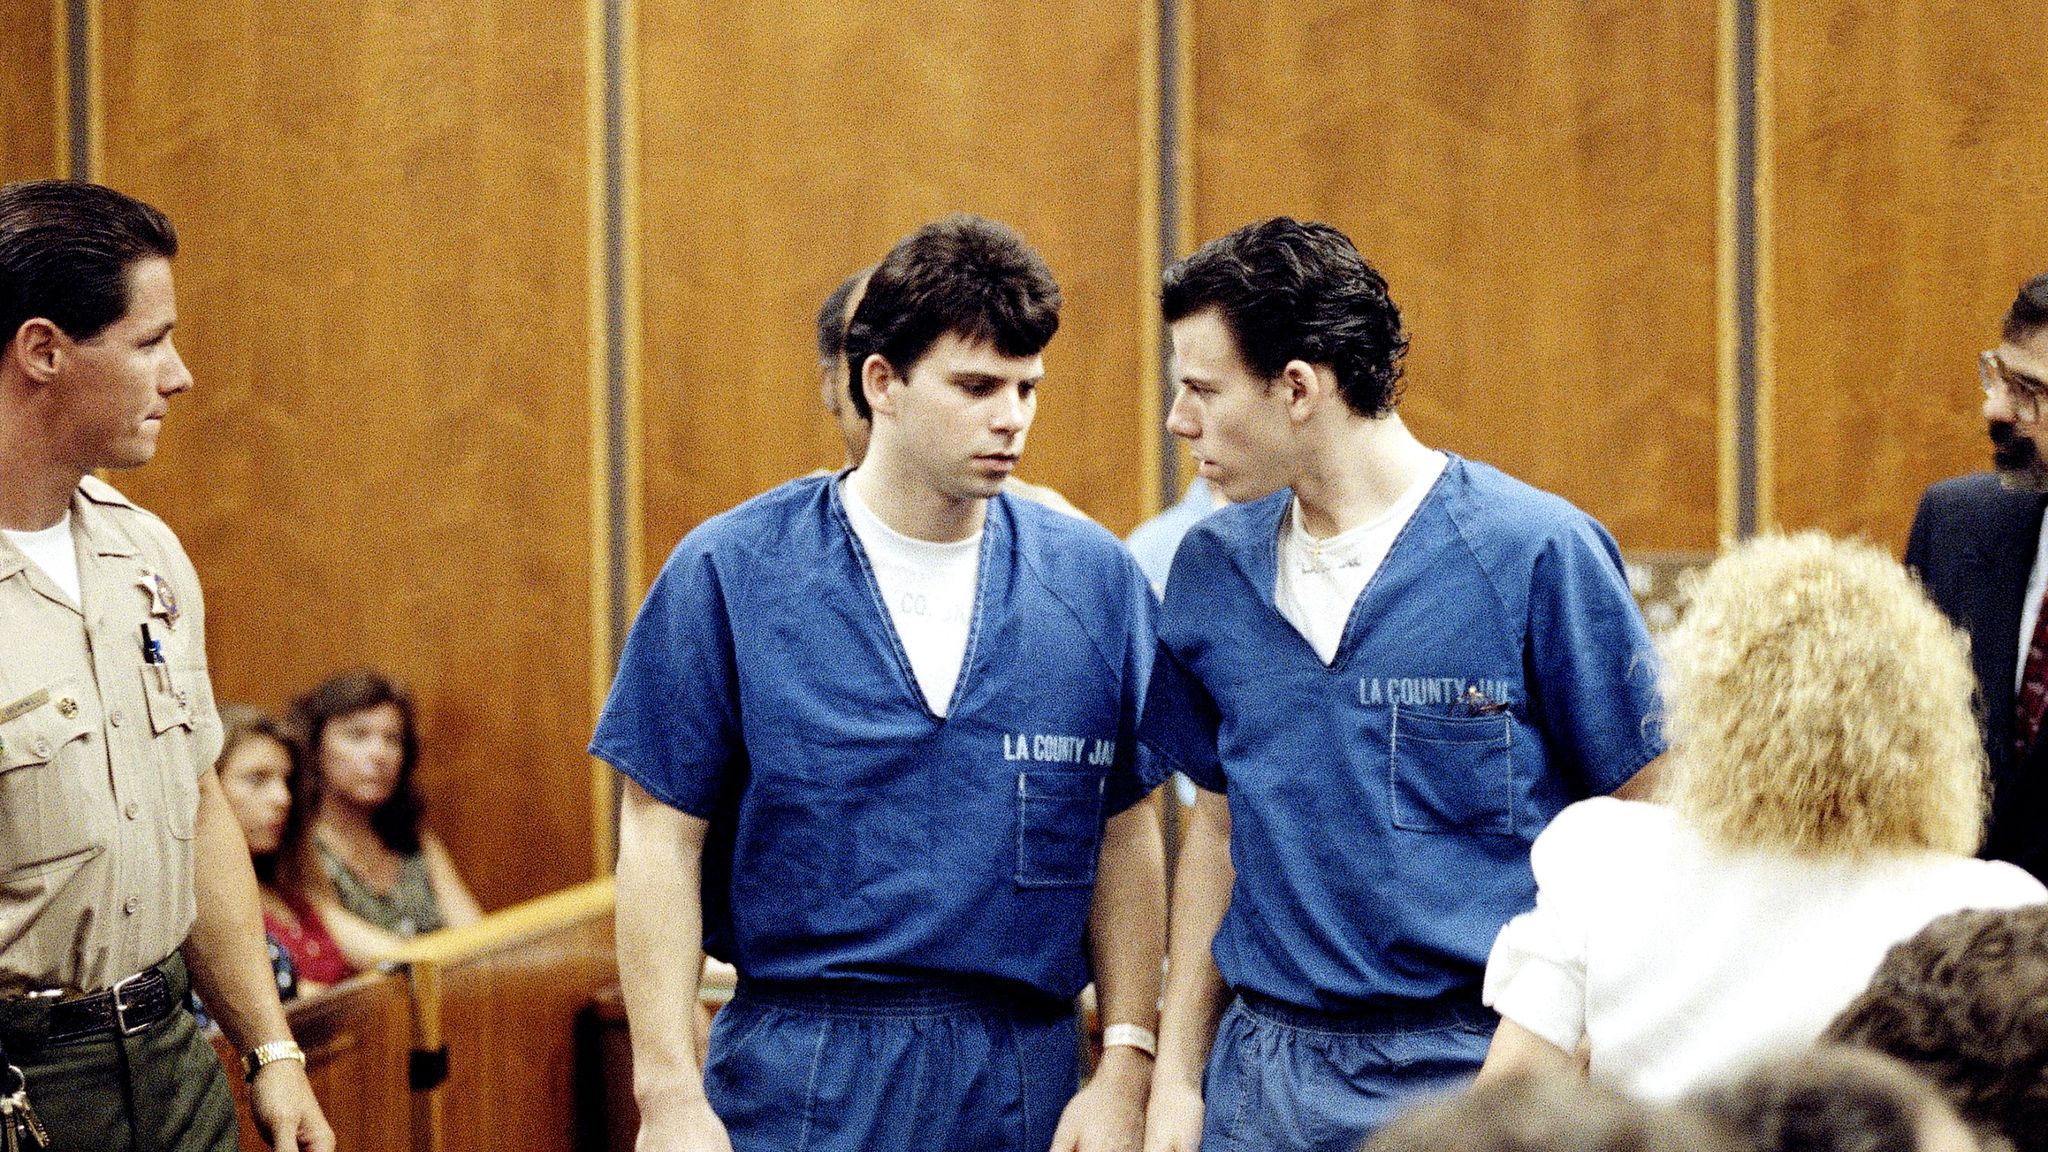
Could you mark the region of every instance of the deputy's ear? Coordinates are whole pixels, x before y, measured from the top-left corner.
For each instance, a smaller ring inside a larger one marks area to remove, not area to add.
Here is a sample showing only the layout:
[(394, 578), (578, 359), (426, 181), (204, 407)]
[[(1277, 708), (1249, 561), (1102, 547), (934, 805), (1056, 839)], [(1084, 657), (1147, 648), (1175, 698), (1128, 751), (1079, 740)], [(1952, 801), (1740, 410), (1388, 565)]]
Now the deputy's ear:
[(39, 384), (46, 384), (54, 380), (61, 366), (64, 340), (61, 330), (49, 319), (33, 316), (22, 323), (4, 348), (4, 354), (27, 379)]
[(900, 382), (901, 378), (886, 358), (878, 353), (872, 353), (862, 363), (861, 384), (870, 409), (875, 412), (895, 416), (894, 394), (890, 385)]

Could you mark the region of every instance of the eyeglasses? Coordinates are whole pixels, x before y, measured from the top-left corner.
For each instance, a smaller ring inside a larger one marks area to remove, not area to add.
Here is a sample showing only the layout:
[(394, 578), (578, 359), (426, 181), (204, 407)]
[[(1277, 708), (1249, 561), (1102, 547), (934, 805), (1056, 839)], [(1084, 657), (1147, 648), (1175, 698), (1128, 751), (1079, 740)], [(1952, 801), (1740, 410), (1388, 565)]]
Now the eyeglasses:
[(1988, 350), (1981, 353), (1978, 360), (1980, 384), (1987, 398), (2002, 388), (2007, 398), (2017, 423), (2035, 424), (2041, 422), (2043, 398), (2048, 398), (2048, 389), (2033, 381), (2010, 374), (1994, 351)]

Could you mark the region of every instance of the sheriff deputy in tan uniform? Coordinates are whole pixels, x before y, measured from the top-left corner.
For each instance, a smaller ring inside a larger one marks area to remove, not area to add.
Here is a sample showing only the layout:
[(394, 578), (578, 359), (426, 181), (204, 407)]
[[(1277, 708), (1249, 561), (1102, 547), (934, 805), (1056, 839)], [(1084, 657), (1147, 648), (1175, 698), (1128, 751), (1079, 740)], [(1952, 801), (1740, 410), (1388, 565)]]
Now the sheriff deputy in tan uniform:
[(88, 472), (138, 467), (152, 458), (169, 399), (193, 383), (172, 342), (174, 229), (157, 210), (97, 184), (45, 181), (0, 187), (0, 536), (0, 1148), (114, 1152), (235, 1148), (238, 1124), (220, 1063), (185, 1006), (189, 980), (245, 1058), (256, 1122), (277, 1148), (329, 1152), (335, 1140), (315, 1101), (273, 985), (247, 849), (211, 768), (222, 737), (208, 678), (200, 591), (195, 571), (167, 526)]

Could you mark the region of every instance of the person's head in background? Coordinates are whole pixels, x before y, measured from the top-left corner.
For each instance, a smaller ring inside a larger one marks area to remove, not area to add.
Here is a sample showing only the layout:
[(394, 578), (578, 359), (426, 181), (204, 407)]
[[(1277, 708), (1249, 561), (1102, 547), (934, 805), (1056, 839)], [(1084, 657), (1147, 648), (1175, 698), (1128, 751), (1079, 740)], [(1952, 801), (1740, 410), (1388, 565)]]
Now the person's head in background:
[(1018, 465), (1034, 415), (1044, 369), (1041, 353), (1058, 329), (1061, 294), (1047, 266), (1016, 232), (996, 222), (972, 215), (955, 215), (927, 224), (899, 242), (872, 273), (847, 327), (845, 355), (852, 374), (849, 395), (857, 413), (873, 425), (868, 454), (854, 477), (868, 503), (885, 498), (933, 539), (959, 539), (978, 529), (986, 500), (997, 495)]
[(1206, 243), (1163, 273), (1162, 310), (1171, 332), (1177, 390), (1165, 427), (1192, 451), (1202, 477), (1232, 502), (1244, 502), (1295, 484), (1318, 467), (1341, 430), (1359, 421), (1397, 425), (1402, 363), (1409, 342), (1386, 280), (1341, 231), (1327, 224), (1275, 216)]
[(318, 812), (321, 820), (355, 824), (366, 822), (386, 848), (405, 856), (420, 851), (423, 804), (414, 780), (419, 746), (414, 704), (410, 693), (395, 679), (369, 668), (337, 674), (305, 694), (294, 704), (294, 720), (304, 740), (321, 795)]
[(857, 467), (866, 455), (871, 427), (853, 403), (849, 389), (849, 373), (845, 342), (847, 326), (864, 293), (874, 266), (870, 266), (844, 279), (823, 302), (816, 316), (816, 335), (821, 403), (832, 418), (845, 448), (845, 468)]
[(1809, 533), (1754, 538), (1724, 555), (1687, 583), (1684, 616), (1663, 642), (1670, 751), (1664, 798), (1710, 841), (1725, 847), (1837, 858), (1930, 851), (1967, 857), (1978, 848), (1984, 827), (1986, 762), (1972, 706), (1975, 683), (1965, 639), (1891, 555), (1868, 544)]
[(2048, 272), (2024, 283), (2002, 320), (1999, 347), (1980, 354), (1978, 368), (1984, 394), (1983, 411), (1994, 447), (1993, 462), (2004, 486), (2020, 491), (2048, 492), (2048, 396)]
[(1824, 1040), (1865, 1047), (1901, 1060), (1934, 1083), (1965, 1118), (1985, 1130), (2001, 1133), (2023, 1152), (2048, 1152), (2048, 905), (2036, 904), (2014, 909), (1966, 911), (1941, 917), (1887, 954), (1866, 990), (1829, 1024)]
[(1573, 1075), (1534, 1076), (1523, 1075), (1480, 1084), (1468, 1092), (1418, 1106), (1400, 1117), (1369, 1140), (1360, 1152), (1748, 1152), (1727, 1141), (1702, 1120), (1682, 1110), (1652, 1106)]
[(1934, 1086), (1897, 1061), (1870, 1051), (1824, 1044), (1805, 1052), (1764, 1063), (1738, 1079), (1693, 1093), (1687, 1104), (1726, 1130), (1730, 1137), (1759, 1152), (1979, 1152), (1985, 1148)]
[(225, 738), (216, 765), (221, 788), (247, 840), (258, 879), (265, 884), (278, 884), (282, 873), (288, 883), (318, 790), (304, 770), (302, 753), (283, 725), (263, 711), (249, 705), (229, 704), (219, 709)]

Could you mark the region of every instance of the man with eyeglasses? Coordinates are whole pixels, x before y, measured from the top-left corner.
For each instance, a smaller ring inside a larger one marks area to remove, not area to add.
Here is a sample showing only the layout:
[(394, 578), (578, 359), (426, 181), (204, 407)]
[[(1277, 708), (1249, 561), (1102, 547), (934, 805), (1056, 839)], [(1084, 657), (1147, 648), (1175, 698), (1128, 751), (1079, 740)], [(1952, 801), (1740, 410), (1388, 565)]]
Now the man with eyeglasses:
[(1910, 535), (1905, 562), (1919, 573), (1934, 601), (1972, 637), (1972, 653), (1984, 704), (1983, 731), (1993, 787), (1991, 821), (1983, 855), (2014, 862), (2039, 877), (2048, 877), (2048, 744), (2037, 739), (2048, 704), (2048, 622), (2041, 609), (2048, 592), (2048, 533), (2042, 532), (2048, 502), (2048, 276), (2044, 273), (2025, 283), (2004, 317), (1999, 347), (1979, 355), (1979, 372), (1996, 471), (1939, 482), (1923, 494)]

